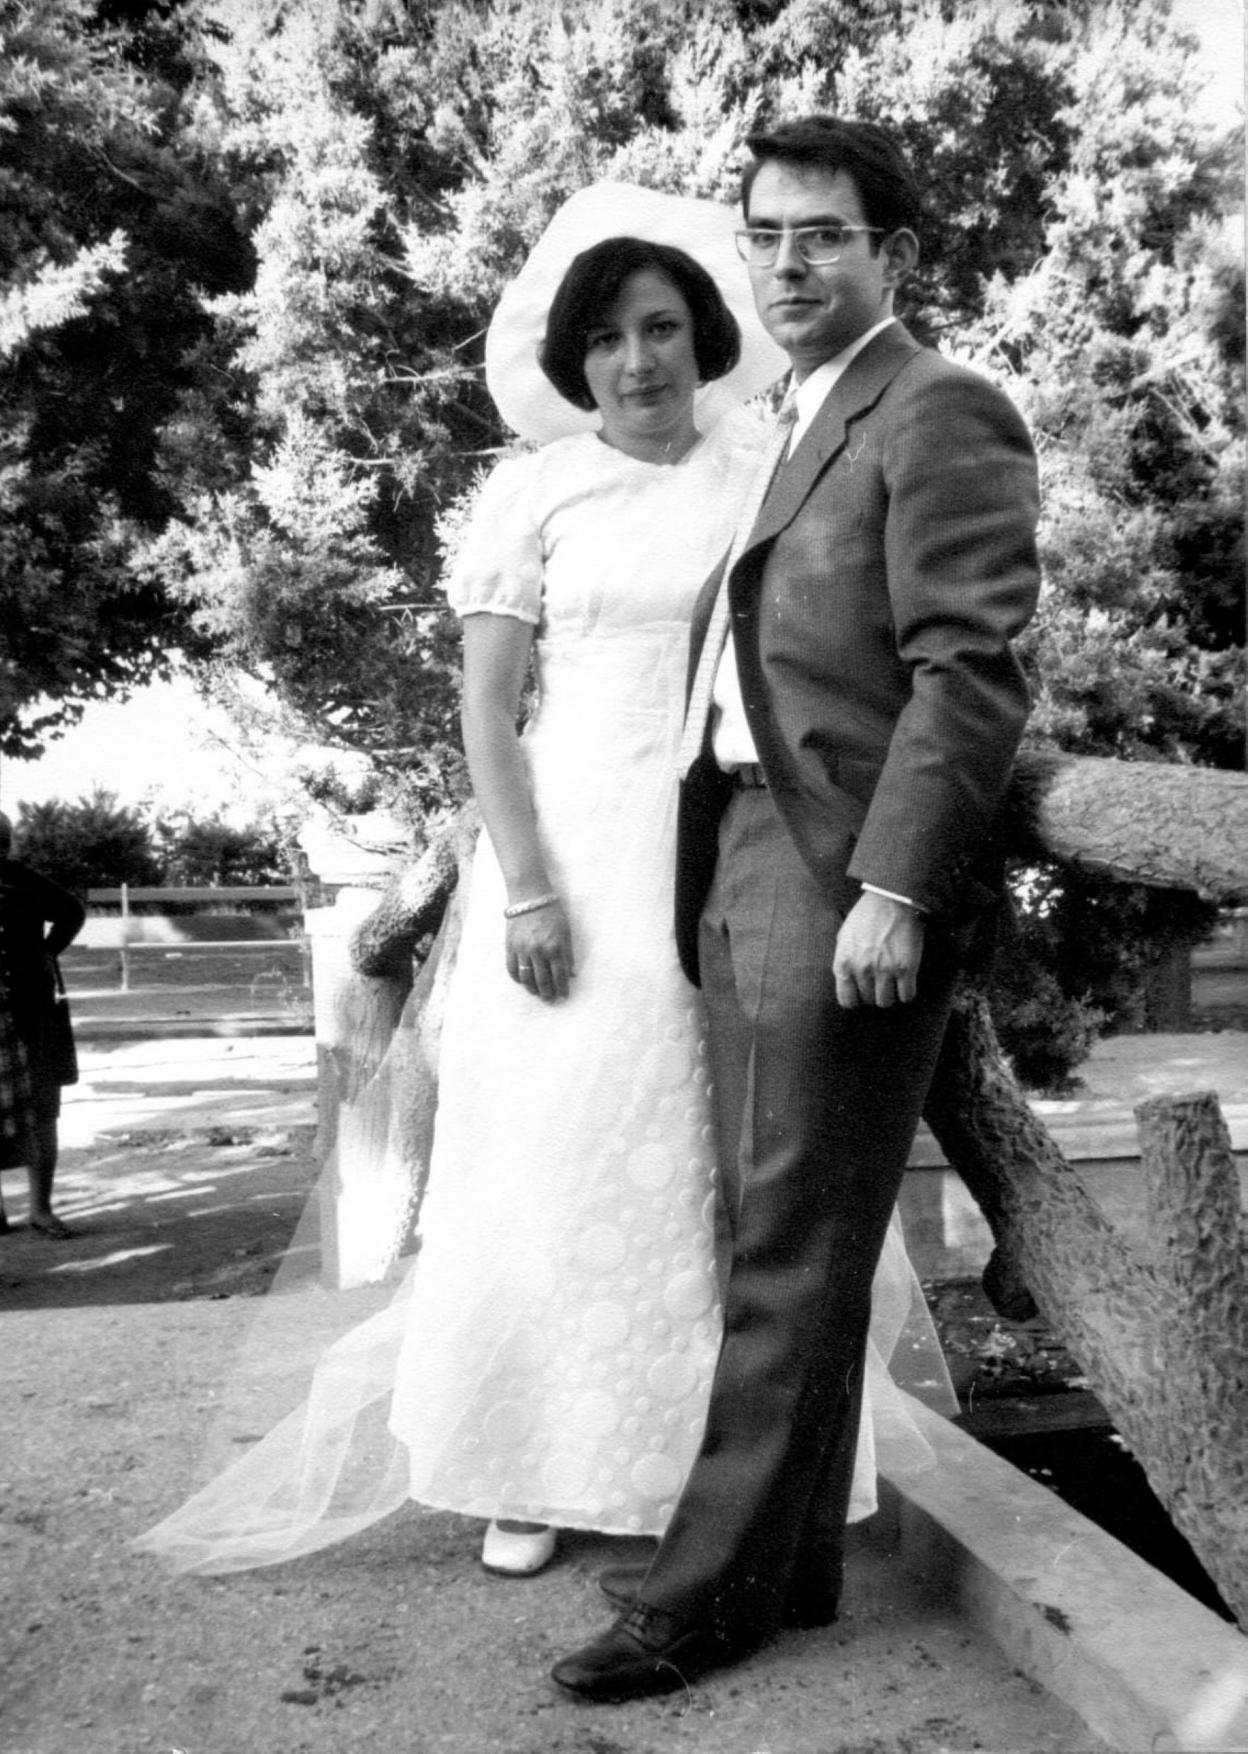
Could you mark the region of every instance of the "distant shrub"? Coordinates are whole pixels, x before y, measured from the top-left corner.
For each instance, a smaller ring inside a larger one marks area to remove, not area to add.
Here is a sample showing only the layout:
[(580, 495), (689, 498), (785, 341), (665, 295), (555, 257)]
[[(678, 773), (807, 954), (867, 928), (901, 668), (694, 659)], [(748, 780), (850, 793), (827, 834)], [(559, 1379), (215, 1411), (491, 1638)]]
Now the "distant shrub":
[(155, 830), (164, 884), (192, 887), (279, 884), (289, 881), (289, 862), (279, 835), (272, 826), (257, 822), (238, 829), (216, 816), (199, 821), (186, 814), (179, 818), (163, 818), (156, 823)]
[(20, 808), (15, 826), (18, 855), (44, 874), (80, 895), (92, 888), (161, 886), (200, 887), (284, 884), (290, 881), (292, 857), (274, 823), (259, 821), (237, 828), (215, 815), (200, 820), (186, 812), (150, 820), (141, 809), (120, 804), (114, 794), (100, 788), (75, 802), (56, 800)]
[(1101, 1034), (1156, 1027), (1148, 1012), (1148, 978), (1170, 947), (1188, 948), (1206, 938), (1216, 922), (1217, 910), (1190, 893), (1128, 884), (1088, 871), (1063, 872), (1054, 866), (1038, 865), (1015, 871), (1010, 885), (1016, 911), (1014, 929), (1004, 935), (993, 970), (991, 1004), (998, 1035), (1020, 1081), (1029, 1088), (1055, 1093), (1071, 1088), (1075, 1072)]
[(120, 803), (115, 794), (100, 787), (73, 803), (57, 800), (20, 806), (15, 825), (16, 854), (44, 875), (83, 896), (89, 888), (157, 884), (161, 879), (161, 866), (148, 822), (137, 809)]

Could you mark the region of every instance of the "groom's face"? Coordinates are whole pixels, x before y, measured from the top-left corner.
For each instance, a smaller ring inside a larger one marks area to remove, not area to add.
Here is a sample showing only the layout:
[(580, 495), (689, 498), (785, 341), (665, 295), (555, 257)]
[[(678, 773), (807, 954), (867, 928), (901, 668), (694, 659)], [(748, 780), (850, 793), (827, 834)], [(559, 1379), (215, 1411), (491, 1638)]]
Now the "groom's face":
[(798, 381), (892, 314), (893, 293), (899, 277), (887, 239), (866, 230), (849, 231), (837, 261), (813, 265), (803, 259), (790, 233), (803, 226), (867, 226), (867, 221), (855, 182), (847, 173), (769, 160), (760, 166), (750, 191), (746, 225), (784, 233), (773, 263), (749, 267), (753, 294), (761, 320), (773, 338), (789, 355)]

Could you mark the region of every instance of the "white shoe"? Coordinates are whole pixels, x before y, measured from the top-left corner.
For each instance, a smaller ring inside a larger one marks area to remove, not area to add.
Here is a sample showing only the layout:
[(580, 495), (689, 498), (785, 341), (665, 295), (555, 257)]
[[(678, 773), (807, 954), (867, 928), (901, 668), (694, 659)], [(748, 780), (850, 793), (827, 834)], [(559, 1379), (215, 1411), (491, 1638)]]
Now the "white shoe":
[(503, 1528), (498, 1521), (490, 1521), (484, 1539), (481, 1558), (483, 1567), (493, 1573), (518, 1577), (531, 1576), (542, 1570), (553, 1558), (557, 1542), (557, 1532), (554, 1527), (546, 1526), (526, 1532)]

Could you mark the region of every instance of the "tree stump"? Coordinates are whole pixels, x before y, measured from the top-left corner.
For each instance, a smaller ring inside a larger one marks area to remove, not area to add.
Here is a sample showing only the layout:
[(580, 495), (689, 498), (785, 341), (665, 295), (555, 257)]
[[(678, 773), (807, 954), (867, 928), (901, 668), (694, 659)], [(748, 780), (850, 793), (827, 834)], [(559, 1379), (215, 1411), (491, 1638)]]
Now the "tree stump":
[(1135, 1253), (1108, 1223), (1084, 1182), (1025, 1103), (1000, 1055), (983, 993), (968, 988), (959, 995), (925, 1115), (947, 1156), (985, 1212), (998, 1245), (993, 1258), (1010, 1292), (1030, 1293), (1049, 1327), (1076, 1359), (1164, 1505), (1242, 1625), (1248, 1625), (1248, 1291), (1236, 1166), (1216, 1096), (1154, 1098), (1137, 1108), (1152, 1247)]
[(1149, 1222), (1161, 1292), (1157, 1318), (1163, 1370), (1150, 1420), (1138, 1439), (1128, 1436), (1155, 1490), (1242, 1625), (1248, 1626), (1248, 1253), (1242, 1219), (1238, 1175), (1226, 1125), (1214, 1093), (1153, 1098), (1137, 1106)]

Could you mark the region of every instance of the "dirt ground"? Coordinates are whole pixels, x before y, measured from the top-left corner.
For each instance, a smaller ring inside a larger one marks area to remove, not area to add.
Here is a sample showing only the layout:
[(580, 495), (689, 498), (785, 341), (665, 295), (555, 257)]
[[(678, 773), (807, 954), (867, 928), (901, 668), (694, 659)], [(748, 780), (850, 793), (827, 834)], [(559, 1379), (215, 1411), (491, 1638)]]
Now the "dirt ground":
[(284, 1566), (217, 1580), (175, 1579), (126, 1543), (183, 1499), (197, 1473), (231, 1365), (287, 1240), (312, 1176), (310, 1130), (222, 1127), (213, 1131), (132, 1131), (65, 1152), (60, 1207), (81, 1231), (75, 1241), (53, 1245), (19, 1226), (25, 1204), (19, 1175), (4, 1178), (14, 1230), (0, 1240), (0, 1392), (9, 1414), (0, 1459), (0, 1750), (8, 1754), (476, 1754), (930, 1754), (973, 1749), (1075, 1752), (1100, 1746), (1075, 1718), (939, 1603), (940, 1579), (910, 1574), (884, 1526), (865, 1531), (855, 1544), (845, 1613), (835, 1628), (785, 1636), (747, 1662), (666, 1699), (589, 1709), (563, 1698), (546, 1678), (550, 1662), (607, 1621), (595, 1574), (629, 1545), (591, 1536), (566, 1537), (554, 1567), (527, 1583), (492, 1579), (478, 1566), (479, 1523), (413, 1507), (338, 1549)]

